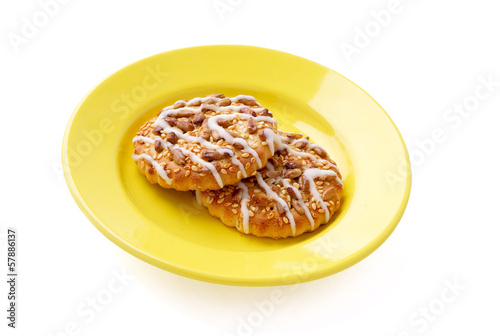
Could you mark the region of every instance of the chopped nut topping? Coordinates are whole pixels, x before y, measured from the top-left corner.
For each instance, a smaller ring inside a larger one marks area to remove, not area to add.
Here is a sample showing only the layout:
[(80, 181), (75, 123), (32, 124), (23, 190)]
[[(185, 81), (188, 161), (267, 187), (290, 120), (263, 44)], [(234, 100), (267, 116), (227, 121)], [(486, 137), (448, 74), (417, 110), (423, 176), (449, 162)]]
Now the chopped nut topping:
[(225, 98), (225, 95), (223, 94), (211, 94), (209, 95), (208, 96), (208, 97), (221, 98)]
[(174, 144), (177, 142), (178, 138), (176, 134), (177, 133), (171, 132), (170, 131), (167, 135), (166, 139), (168, 140), (166, 141), (171, 143)]
[(314, 152), (318, 155), (323, 158), (327, 156), (327, 154), (325, 150), (318, 146), (315, 146), (313, 149)]
[(328, 187), (323, 193), (322, 197), (324, 201), (330, 201), (333, 197), (335, 194), (335, 187), (331, 186), (332, 187)]
[(173, 158), (174, 162), (178, 164), (179, 165), (183, 165), (185, 162), (186, 157), (182, 151), (178, 148), (175, 148), (175, 149), (171, 151)]
[(257, 131), (257, 125), (252, 117), (248, 121), (248, 127), (247, 125), (248, 131), (251, 135)]
[(243, 105), (248, 105), (252, 106), (257, 104), (255, 100), (248, 99), (244, 99), (240, 98), (238, 101), (238, 103), (245, 104)]
[(182, 100), (177, 101), (173, 106), (173, 109), (176, 109), (181, 108), (186, 106), (186, 102)]
[(158, 126), (153, 130), (153, 134), (158, 135), (160, 135), (162, 130), (164, 129), (162, 128), (164, 127)]
[(180, 118), (175, 122), (175, 126), (176, 126), (184, 132), (186, 132), (194, 130), (194, 125), (192, 120), (187, 118)]
[(272, 117), (272, 113), (266, 108), (261, 111), (259, 113), (260, 116), (267, 116)]
[(214, 150), (204, 149), (202, 149), (201, 154), (202, 158), (206, 160), (219, 160), (225, 157), (226, 156)]
[(254, 117), (258, 116), (257, 115), (257, 113), (253, 110), (247, 107), (242, 107), (240, 110), (241, 113), (252, 115)]
[(199, 124), (203, 122), (205, 118), (205, 116), (203, 112), (199, 112), (201, 113), (196, 114), (195, 118), (193, 119), (193, 123), (195, 124)]
[(231, 105), (231, 100), (229, 98), (225, 98), (221, 100), (215, 105), (220, 106), (227, 106)]
[(259, 206), (265, 206), (271, 203), (271, 199), (266, 195), (260, 194), (252, 194), (252, 195), (250, 198), (250, 203)]
[(155, 141), (155, 147), (154, 145), (155, 150), (157, 153), (161, 153), (163, 150), (162, 141), (158, 139), (156, 140)]

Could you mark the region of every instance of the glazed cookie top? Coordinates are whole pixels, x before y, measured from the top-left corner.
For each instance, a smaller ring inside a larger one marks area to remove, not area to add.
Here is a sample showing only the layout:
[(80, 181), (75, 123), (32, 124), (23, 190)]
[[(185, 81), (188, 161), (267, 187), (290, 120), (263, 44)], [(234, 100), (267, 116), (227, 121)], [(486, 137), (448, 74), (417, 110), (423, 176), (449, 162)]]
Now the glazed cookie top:
[(232, 224), (245, 233), (276, 238), (282, 238), (288, 236), (295, 236), (304, 232), (315, 230), (319, 225), (328, 222), (334, 212), (338, 209), (343, 188), (340, 173), (334, 161), (330, 159), (326, 151), (318, 145), (310, 143), (308, 138), (303, 138), (301, 134), (280, 132), (277, 138), (276, 154), (267, 162), (266, 167), (256, 172), (254, 176), (245, 179), (232, 186), (227, 186), (220, 190), (197, 193), (200, 202), (209, 207), (211, 213), (224, 220), (232, 221), (228, 209), (232, 212), (232, 216), (238, 218), (238, 222)]
[(160, 178), (164, 180), (160, 185), (179, 190), (217, 190), (228, 184), (233, 184), (250, 175), (265, 165), (268, 159), (274, 154), (276, 133), (276, 121), (269, 110), (263, 107), (251, 96), (243, 95), (227, 98), (220, 93), (202, 98), (195, 98), (188, 101), (180, 100), (171, 106), (165, 107), (156, 118), (149, 121), (142, 127), (133, 140), (134, 148), (133, 158), (138, 165), (147, 165), (149, 170), (154, 169)]

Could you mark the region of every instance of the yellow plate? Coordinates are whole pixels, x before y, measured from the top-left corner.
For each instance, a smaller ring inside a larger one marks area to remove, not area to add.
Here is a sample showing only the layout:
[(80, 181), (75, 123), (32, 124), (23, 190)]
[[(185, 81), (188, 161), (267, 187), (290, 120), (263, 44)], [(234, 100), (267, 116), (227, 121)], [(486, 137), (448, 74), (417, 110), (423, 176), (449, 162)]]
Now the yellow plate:
[[(336, 72), (310, 61), (287, 53), (256, 47), (232, 45), (214, 45), (174, 50), (143, 59), (120, 70), (103, 81), (84, 98), (70, 118), (63, 141), (62, 156), (66, 179), (72, 195), (84, 213), (103, 234), (123, 249), (148, 263), (183, 276), (216, 283), (257, 286), (290, 284), (313, 280), (341, 271), (366, 257), (385, 241), (397, 225), (407, 204), (411, 183), (410, 166), (406, 147), (396, 127), (381, 107), (363, 90)], [(327, 149), (340, 168), (345, 186), (341, 208), (328, 225), (323, 225), (318, 231), (293, 238), (275, 240), (244, 235), (224, 225), (199, 206), (190, 192), (179, 192), (152, 185), (138, 171), (132, 159), (132, 139), (139, 127), (161, 109), (179, 99), (206, 95), (213, 93), (223, 93), (228, 96), (243, 94), (252, 95), (273, 112), (282, 130), (303, 132)]]

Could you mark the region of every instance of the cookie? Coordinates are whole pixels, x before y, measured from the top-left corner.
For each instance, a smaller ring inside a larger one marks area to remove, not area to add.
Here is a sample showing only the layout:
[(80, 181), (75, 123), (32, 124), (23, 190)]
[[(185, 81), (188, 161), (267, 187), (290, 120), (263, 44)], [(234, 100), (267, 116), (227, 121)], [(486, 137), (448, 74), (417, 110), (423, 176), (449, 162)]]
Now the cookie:
[(301, 134), (280, 132), (277, 138), (276, 154), (267, 162), (266, 167), (258, 171), (254, 175), (239, 182), (235, 185), (229, 185), (219, 190), (211, 191), (195, 192), (199, 203), (207, 207), (211, 215), (221, 219), (224, 224), (231, 227), (235, 227), (238, 231), (260, 237), (283, 238), (291, 236), (297, 236), (303, 233), (316, 230), (320, 225), (328, 222), (334, 213), (339, 207), (343, 189), (340, 171), (323, 148), (309, 142), (308, 138), (303, 138)]
[(242, 95), (227, 99), (222, 93), (201, 98), (195, 98), (188, 101), (180, 100), (174, 104), (163, 109), (158, 116), (145, 123), (133, 140), (134, 148), (133, 157), (140, 171), (152, 183), (156, 183), (165, 188), (173, 188), (177, 190), (218, 190), (229, 184), (234, 184), (243, 179), (250, 176), (257, 170), (265, 166), (268, 159), (273, 156), (277, 137), (276, 121), (269, 110), (263, 107), (252, 96)]

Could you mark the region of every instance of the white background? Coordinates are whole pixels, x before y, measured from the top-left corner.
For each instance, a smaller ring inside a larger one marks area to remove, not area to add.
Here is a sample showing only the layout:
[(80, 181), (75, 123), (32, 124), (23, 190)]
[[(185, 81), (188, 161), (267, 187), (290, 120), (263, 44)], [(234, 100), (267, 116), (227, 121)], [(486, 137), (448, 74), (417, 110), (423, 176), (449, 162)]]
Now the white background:
[[(215, 9), (213, 0), (185, 1), (119, 1), (75, 0), (59, 5), (47, 22), (18, 46), (9, 39), (21, 36), (23, 27), (43, 10), (36, 0), (3, 1), (0, 8), (1, 38), (1, 128), (2, 132), (1, 199), (2, 265), (5, 261), (5, 227), (12, 226), (19, 230), (18, 330), (6, 328), (5, 309), (7, 304), (5, 280), (1, 280), (1, 334), (38, 335), (238, 335), (302, 335), (306, 332), (318, 335), (499, 335), (499, 209), (500, 79), (499, 9), (492, 0), (459, 1), (401, 0), (383, 27), (377, 24), (372, 13), (393, 7), (388, 0), (364, 1), (312, 1), (221, 0), (229, 6), (223, 14)], [(413, 159), (413, 187), (407, 211), (393, 235), (374, 254), (342, 273), (294, 287), (246, 288), (216, 285), (183, 278), (153, 267), (127, 254), (100, 234), (77, 208), (60, 173), (60, 152), (64, 128), (75, 106), (90, 89), (111, 73), (135, 61), (166, 50), (205, 44), (246, 44), (282, 50), (316, 61), (341, 73), (369, 92), (386, 110), (401, 130)], [(92, 316), (85, 300), (100, 295), (110, 301)], [(489, 97), (474, 98), (476, 88), (489, 77), (497, 84), (488, 91), (484, 87), (478, 92)], [(446, 111), (466, 102), (472, 111), (467, 117)], [(437, 128), (443, 131), (445, 140), (433, 145), (428, 142)], [(274, 290), (283, 295), (281, 302), (266, 306)], [(341, 47), (350, 44), (358, 50), (348, 58)], [(114, 283), (117, 271), (135, 279)], [(360, 41), (359, 30), (370, 29), (369, 41)], [(109, 299), (105, 294), (111, 282), (118, 289)], [(417, 144), (427, 143), (426, 154)], [(456, 282), (455, 293), (446, 288)], [(265, 318), (257, 306), (267, 309)], [(78, 306), (87, 313), (77, 313)]]

